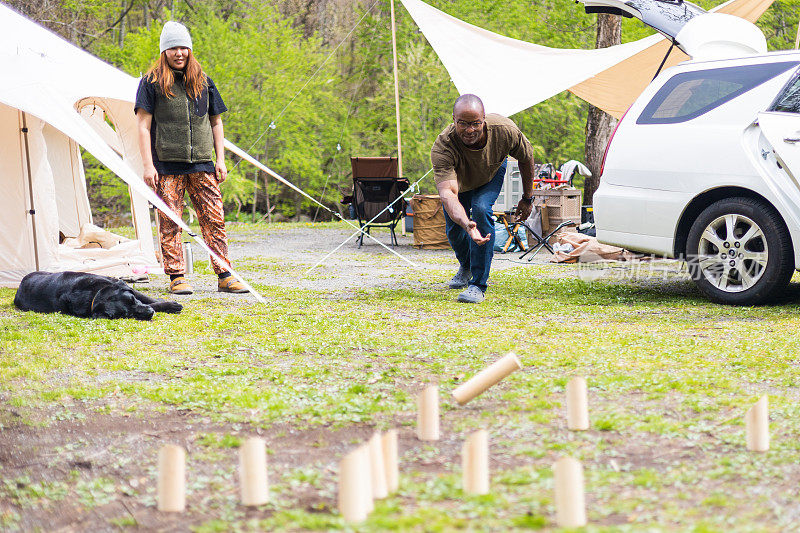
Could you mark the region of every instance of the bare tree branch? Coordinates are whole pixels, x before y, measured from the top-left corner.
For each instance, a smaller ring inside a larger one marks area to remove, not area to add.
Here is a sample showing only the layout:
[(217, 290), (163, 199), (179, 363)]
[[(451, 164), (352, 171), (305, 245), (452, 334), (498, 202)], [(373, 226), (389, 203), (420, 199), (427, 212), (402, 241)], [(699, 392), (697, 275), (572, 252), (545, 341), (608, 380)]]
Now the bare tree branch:
[(123, 21), (124, 17), (128, 14), (134, 5), (136, 0), (130, 0), (130, 2), (126, 9), (122, 13), (118, 19), (107, 28), (99, 33), (95, 38), (84, 44), (84, 47), (88, 47), (95, 41), (102, 36), (106, 34), (115, 28), (119, 24)]

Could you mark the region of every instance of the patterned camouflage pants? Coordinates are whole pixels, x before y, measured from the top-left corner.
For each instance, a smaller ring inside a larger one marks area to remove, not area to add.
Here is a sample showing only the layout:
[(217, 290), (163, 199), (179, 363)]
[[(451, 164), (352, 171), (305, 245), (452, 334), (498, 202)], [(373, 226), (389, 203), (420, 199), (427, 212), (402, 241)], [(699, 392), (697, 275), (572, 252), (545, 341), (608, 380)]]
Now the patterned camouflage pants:
[[(225, 261), (229, 261), (222, 198), (218, 182), (213, 173), (200, 172), (191, 174), (173, 175), (158, 175), (156, 192), (162, 199), (178, 216), (182, 216), (185, 207), (184, 195), (187, 191), (197, 214), (203, 237), (207, 245)], [(185, 268), (180, 227), (159, 210), (160, 238), (164, 272), (169, 275), (185, 273)], [(211, 262), (215, 272), (219, 274), (229, 270), (212, 258)]]

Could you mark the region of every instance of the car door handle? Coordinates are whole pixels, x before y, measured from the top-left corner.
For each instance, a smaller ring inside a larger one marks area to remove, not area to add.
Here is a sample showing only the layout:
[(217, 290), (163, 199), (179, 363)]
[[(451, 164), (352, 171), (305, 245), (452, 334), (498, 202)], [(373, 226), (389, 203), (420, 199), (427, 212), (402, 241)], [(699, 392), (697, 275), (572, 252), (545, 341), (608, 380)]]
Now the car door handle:
[(786, 143), (793, 144), (799, 142), (800, 142), (800, 138), (785, 138), (782, 140)]

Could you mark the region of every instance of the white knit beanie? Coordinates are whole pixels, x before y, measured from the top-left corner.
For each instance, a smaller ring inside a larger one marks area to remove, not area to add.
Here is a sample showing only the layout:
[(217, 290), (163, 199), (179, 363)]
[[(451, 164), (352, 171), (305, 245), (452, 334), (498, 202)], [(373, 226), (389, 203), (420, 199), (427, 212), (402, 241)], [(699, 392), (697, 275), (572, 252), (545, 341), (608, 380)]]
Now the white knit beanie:
[(162, 54), (165, 50), (176, 47), (185, 47), (191, 49), (192, 47), (192, 41), (188, 29), (183, 25), (177, 22), (171, 21), (167, 21), (164, 26), (160, 36), (160, 51)]

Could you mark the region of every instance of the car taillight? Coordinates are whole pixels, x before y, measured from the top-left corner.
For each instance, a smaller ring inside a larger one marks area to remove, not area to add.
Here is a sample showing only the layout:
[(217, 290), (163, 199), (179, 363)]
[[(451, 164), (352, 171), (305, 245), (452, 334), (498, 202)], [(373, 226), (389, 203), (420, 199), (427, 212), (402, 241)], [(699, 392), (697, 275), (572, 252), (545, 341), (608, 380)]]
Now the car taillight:
[(615, 134), (621, 123), (624, 119), (628, 112), (630, 108), (630, 106), (622, 116), (618, 122), (613, 130), (606, 147), (604, 153), (601, 164), (599, 176), (598, 177), (598, 181), (602, 177), (605, 163), (608, 152), (612, 141)]

